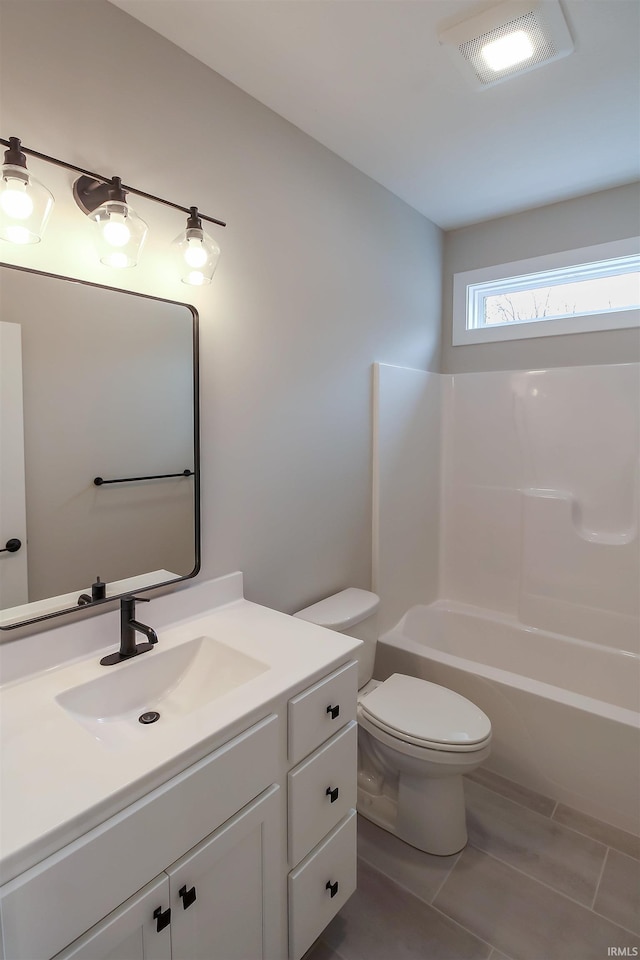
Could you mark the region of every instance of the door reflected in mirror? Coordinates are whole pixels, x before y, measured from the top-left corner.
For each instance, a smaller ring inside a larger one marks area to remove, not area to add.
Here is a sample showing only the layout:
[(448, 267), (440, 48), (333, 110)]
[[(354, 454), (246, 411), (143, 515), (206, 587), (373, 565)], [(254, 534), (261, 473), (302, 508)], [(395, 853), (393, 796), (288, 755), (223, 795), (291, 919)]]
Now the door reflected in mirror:
[(0, 551), (0, 628), (4, 629), (76, 608), (81, 593), (90, 597), (97, 578), (106, 584), (106, 598), (195, 575), (199, 567), (198, 336), (196, 312), (190, 306), (0, 264), (0, 549), (10, 540), (21, 540), (18, 551)]

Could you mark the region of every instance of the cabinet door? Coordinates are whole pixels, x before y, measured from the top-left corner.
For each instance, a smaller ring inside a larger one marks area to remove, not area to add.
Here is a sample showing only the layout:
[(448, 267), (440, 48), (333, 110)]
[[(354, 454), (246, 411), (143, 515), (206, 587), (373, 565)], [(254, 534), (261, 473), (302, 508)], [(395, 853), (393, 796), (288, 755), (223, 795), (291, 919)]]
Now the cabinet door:
[(261, 960), (284, 955), (282, 928), (284, 915), (283, 876), (283, 859), (282, 814), (280, 810), (280, 789), (274, 785), (168, 869), (172, 913), (171, 932), (173, 957), (180, 960)]
[[(171, 960), (171, 936), (166, 911), (169, 906), (169, 881), (165, 874), (141, 890), (54, 958), (54, 960)], [(153, 917), (156, 910), (160, 913), (160, 917)]]

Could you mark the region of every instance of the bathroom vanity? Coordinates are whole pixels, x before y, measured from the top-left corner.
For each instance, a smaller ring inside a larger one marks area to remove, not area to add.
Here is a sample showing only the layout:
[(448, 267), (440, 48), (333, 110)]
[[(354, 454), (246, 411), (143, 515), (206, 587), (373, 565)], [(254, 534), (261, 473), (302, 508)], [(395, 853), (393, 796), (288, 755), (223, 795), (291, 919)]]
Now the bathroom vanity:
[[(3, 960), (191, 960), (298, 960), (356, 888), (356, 723), (357, 667), (352, 657), (360, 642), (243, 600), (240, 573), (152, 600), (144, 617), (158, 631), (159, 643), (150, 653), (108, 668), (99, 665), (100, 655), (118, 646), (116, 611), (0, 647), (7, 680), (0, 688), (2, 781), (0, 912)], [(155, 723), (139, 723), (138, 716), (155, 709), (161, 716)], [(65, 651), (64, 663), (51, 662), (56, 645)]]

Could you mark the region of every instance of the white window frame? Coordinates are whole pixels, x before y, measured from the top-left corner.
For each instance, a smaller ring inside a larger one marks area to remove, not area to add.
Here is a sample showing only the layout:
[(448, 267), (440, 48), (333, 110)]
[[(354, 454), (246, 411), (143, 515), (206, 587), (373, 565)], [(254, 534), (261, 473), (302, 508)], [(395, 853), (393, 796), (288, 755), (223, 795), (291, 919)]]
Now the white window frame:
[[(529, 321), (468, 328), (468, 318), (473, 307), (473, 284), (505, 281), (505, 292), (508, 292), (508, 281), (528, 275), (593, 264), (596, 269), (602, 261), (639, 254), (640, 248), (640, 238), (635, 237), (612, 242), (455, 274), (453, 282), (453, 333), (452, 342), (454, 346), (619, 329), (640, 326), (640, 309), (633, 309), (558, 318), (539, 318)], [(588, 280), (589, 272), (585, 268), (584, 277)]]

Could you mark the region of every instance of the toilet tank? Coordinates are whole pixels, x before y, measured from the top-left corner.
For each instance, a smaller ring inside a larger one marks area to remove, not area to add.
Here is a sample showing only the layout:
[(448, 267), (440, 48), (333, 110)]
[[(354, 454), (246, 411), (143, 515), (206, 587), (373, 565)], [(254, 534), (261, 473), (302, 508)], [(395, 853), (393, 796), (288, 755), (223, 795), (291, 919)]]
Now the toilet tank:
[(373, 676), (375, 653), (378, 636), (378, 611), (380, 600), (376, 594), (359, 588), (348, 588), (322, 600), (295, 613), (294, 616), (301, 619), (361, 640), (363, 644), (355, 654), (358, 664), (358, 689), (362, 688)]

